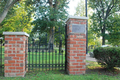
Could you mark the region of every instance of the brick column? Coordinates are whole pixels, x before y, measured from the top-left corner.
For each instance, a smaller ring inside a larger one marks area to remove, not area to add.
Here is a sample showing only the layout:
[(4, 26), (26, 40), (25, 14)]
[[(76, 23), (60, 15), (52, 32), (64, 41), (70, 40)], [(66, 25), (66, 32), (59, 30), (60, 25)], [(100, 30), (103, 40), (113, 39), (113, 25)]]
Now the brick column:
[(67, 70), (68, 74), (78, 75), (79, 74), (85, 74), (86, 66), (86, 22), (88, 18), (86, 17), (82, 17), (72, 16), (68, 18), (66, 22), (67, 26), (67, 37), (68, 35), (67, 40)]
[(27, 33), (23, 32), (3, 32), (3, 35), (5, 35), (5, 52), (4, 57), (5, 55), (4, 66), (4, 76), (7, 77), (16, 77), (21, 76), (19, 77), (24, 77), (26, 72), (25, 65), (26, 61), (25, 63), (25, 46), (26, 44), (27, 46), (26, 41), (28, 41), (28, 37), (29, 35)]

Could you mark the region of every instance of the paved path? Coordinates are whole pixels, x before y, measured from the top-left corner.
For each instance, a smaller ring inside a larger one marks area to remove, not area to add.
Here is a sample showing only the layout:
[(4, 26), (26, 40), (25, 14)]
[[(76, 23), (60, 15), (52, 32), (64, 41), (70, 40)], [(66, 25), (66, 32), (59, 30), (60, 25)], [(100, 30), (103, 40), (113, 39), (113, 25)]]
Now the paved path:
[(96, 59), (89, 56), (91, 55), (87, 54), (86, 56), (86, 60), (91, 61), (96, 61)]

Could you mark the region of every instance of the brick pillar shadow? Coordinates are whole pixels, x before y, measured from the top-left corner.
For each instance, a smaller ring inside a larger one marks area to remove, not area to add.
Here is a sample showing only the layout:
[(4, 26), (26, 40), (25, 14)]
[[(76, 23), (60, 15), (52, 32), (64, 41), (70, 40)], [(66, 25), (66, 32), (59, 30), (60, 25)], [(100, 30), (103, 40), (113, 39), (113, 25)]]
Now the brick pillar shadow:
[(70, 16), (67, 20), (66, 22), (67, 26), (67, 37), (68, 35), (67, 42), (67, 70), (68, 74), (78, 75), (79, 74), (85, 74), (86, 66), (86, 22), (88, 18), (86, 17)]
[(24, 46), (26, 45), (26, 41), (28, 41), (28, 36), (29, 36), (27, 33), (23, 32), (3, 32), (3, 35), (5, 35), (5, 52), (4, 57), (5, 55), (4, 66), (4, 76), (7, 77), (19, 77), (17, 76), (22, 77), (24, 77), (26, 72), (25, 65), (26, 62), (24, 61), (26, 60), (25, 57), (26, 57), (25, 55), (25, 51), (28, 51), (24, 49), (28, 49)]

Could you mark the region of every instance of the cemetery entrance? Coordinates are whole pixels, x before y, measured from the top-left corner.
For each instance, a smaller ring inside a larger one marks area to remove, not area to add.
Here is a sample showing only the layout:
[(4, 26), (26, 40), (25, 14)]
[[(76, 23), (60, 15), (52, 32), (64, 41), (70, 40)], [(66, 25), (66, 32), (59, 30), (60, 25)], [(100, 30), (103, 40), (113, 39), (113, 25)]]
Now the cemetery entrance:
[(28, 53), (25, 55), (28, 57), (26, 61), (28, 61), (27, 64), (26, 68), (28, 68), (28, 70), (65, 70), (66, 59), (65, 55), (66, 57), (66, 47), (65, 49), (66, 45), (65, 47), (66, 42), (65, 37), (66, 33), (65, 35), (65, 27), (63, 28), (58, 28), (57, 30), (53, 30), (52, 28), (52, 35), (45, 33), (39, 34), (41, 35), (37, 38), (36, 39), (34, 38), (31, 39), (31, 37), (28, 41)]

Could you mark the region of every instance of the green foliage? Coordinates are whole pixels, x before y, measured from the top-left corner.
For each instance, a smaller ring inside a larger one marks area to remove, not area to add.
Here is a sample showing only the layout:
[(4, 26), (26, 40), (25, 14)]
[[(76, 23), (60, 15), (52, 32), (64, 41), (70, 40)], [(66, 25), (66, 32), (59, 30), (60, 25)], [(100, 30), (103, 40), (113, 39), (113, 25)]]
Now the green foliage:
[(107, 39), (107, 35), (106, 32), (109, 28), (108, 24), (112, 23), (108, 21), (110, 20), (108, 18), (112, 16), (115, 12), (119, 11), (120, 5), (119, 7), (120, 1), (120, 0), (89, 0), (88, 5), (89, 3), (89, 6), (93, 9), (94, 13), (93, 14), (90, 18), (92, 19), (91, 23), (93, 24), (90, 26), (92, 30), (95, 34), (97, 34), (98, 37), (102, 36), (102, 44), (105, 45), (105, 40)]
[(100, 47), (96, 48), (93, 52), (94, 54), (94, 56), (97, 60), (98, 64), (99, 64), (106, 68), (111, 70), (112, 69), (115, 67), (119, 67), (120, 65), (120, 48), (112, 47)]
[[(84, 7), (85, 3), (85, 0), (80, 0), (80, 1), (77, 5), (75, 14), (73, 15), (80, 16), (85, 16), (85, 5)], [(82, 3), (82, 4), (81, 5), (81, 3)]]
[(36, 32), (41, 33), (46, 32), (50, 33), (50, 29), (54, 27), (55, 27), (55, 28), (64, 26), (65, 23), (63, 22), (65, 21), (67, 17), (67, 13), (66, 9), (68, 6), (67, 7), (68, 1), (66, 0), (52, 0), (54, 1), (50, 0), (38, 0), (34, 1), (31, 1), (31, 3), (26, 2), (27, 6), (34, 5), (33, 10), (30, 10), (35, 13), (33, 13), (34, 21), (32, 23), (34, 27), (33, 28), (32, 32), (34, 33), (38, 33)]
[(29, 18), (28, 18), (27, 14), (28, 14), (26, 10), (25, 9), (25, 5), (24, 1), (20, 1), (22, 2), (18, 2), (20, 3), (18, 4), (13, 7), (14, 11), (14, 13), (10, 15), (12, 16), (8, 18), (6, 16), (6, 18), (2, 23), (1, 27), (3, 27), (0, 29), (0, 33), (1, 35), (3, 31), (22, 31), (24, 28), (24, 32), (30, 33), (31, 31), (31, 22), (30, 24), (31, 19)]
[(115, 45), (120, 46), (120, 42), (119, 44), (120, 40), (120, 21), (119, 23), (120, 19), (120, 15), (116, 13), (117, 14), (115, 14), (107, 19), (109, 19), (109, 23), (111, 24), (108, 24), (109, 28), (108, 29), (109, 34), (108, 35), (108, 42), (112, 44), (113, 46), (117, 46)]

